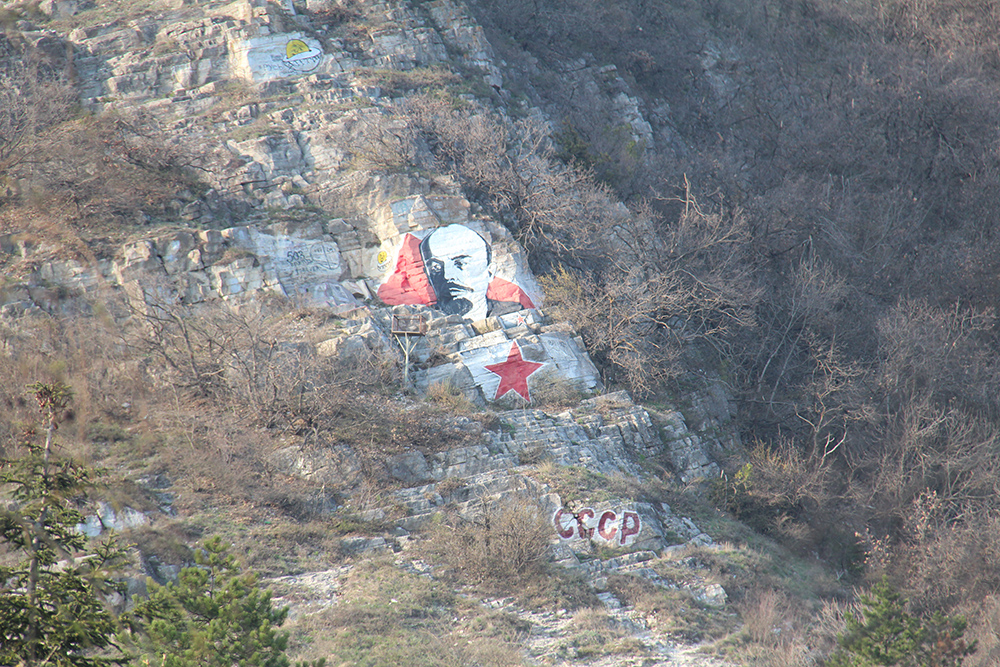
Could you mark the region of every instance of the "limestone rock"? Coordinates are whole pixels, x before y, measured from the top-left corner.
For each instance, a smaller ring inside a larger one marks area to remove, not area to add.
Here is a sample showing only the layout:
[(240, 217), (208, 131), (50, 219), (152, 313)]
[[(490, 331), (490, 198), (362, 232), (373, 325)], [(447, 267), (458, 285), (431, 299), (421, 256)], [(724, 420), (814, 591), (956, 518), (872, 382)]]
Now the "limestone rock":
[(482, 70), (486, 83), (500, 89), (503, 84), (501, 72), (495, 63), (496, 59), (492, 47), (489, 43), (481, 26), (475, 22), (462, 5), (452, 0), (435, 0), (425, 4), (425, 6), (445, 43), (456, 52), (462, 54), (463, 63)]
[(346, 364), (361, 364), (370, 361), (373, 356), (382, 356), (395, 353), (391, 343), (383, 333), (368, 320), (360, 324), (346, 329), (337, 337), (328, 339), (317, 344), (316, 349), (317, 355), (321, 357), (334, 357)]
[(386, 466), (390, 476), (408, 486), (429, 482), (433, 480), (433, 476), (423, 454), (417, 451), (410, 451), (389, 457), (386, 461)]
[(93, 0), (43, 0), (38, 5), (38, 10), (53, 19), (65, 18), (76, 14), (81, 11), (88, 9), (94, 6)]
[(129, 507), (123, 507), (116, 511), (109, 503), (98, 501), (97, 506), (97, 511), (93, 514), (86, 516), (85, 521), (77, 526), (78, 531), (90, 537), (95, 537), (108, 530), (119, 532), (128, 529), (144, 526), (150, 523), (149, 515)]
[(710, 584), (699, 594), (695, 596), (699, 601), (708, 606), (715, 608), (724, 608), (728, 601), (728, 597), (723, 587), (718, 584)]
[(298, 444), (280, 449), (271, 454), (270, 461), (279, 471), (301, 477), (334, 488), (351, 488), (361, 481), (362, 469), (360, 461), (352, 449), (346, 446), (320, 447), (305, 447)]

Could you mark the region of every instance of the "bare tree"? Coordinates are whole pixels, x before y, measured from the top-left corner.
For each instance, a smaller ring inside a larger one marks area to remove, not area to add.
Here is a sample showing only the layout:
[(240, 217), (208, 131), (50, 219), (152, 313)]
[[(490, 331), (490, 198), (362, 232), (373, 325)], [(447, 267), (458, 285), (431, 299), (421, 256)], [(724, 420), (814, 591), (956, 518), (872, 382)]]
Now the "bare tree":
[(946, 309), (935, 307), (926, 302), (904, 300), (878, 322), (881, 385), (891, 406), (906, 405), (926, 396), (941, 404), (956, 400), (967, 408), (995, 412), (1000, 408), (997, 402), (996, 391), (1000, 377), (994, 358), (992, 340), (996, 317), (991, 308), (981, 309), (956, 305)]
[(544, 272), (559, 264), (581, 267), (590, 265), (605, 250), (607, 227), (623, 217), (623, 210), (615, 203), (606, 187), (596, 183), (587, 171), (555, 160), (547, 128), (537, 117), (530, 117), (514, 122), (482, 106), (454, 108), (444, 101), (426, 96), (418, 96), (406, 102), (401, 111), (415, 123), (432, 154), (435, 167), (455, 175), (475, 198), (493, 210), (528, 251), (536, 271)]
[(30, 54), (10, 55), (0, 60), (0, 178), (4, 177), (13, 168), (28, 159), (46, 129), (67, 119), (76, 93), (62, 73), (55, 73), (44, 67), (39, 57)]
[(391, 110), (382, 110), (377, 108), (359, 112), (353, 127), (348, 147), (353, 157), (353, 163), (357, 168), (379, 170), (393, 172), (416, 166), (418, 156), (417, 133), (411, 123)]

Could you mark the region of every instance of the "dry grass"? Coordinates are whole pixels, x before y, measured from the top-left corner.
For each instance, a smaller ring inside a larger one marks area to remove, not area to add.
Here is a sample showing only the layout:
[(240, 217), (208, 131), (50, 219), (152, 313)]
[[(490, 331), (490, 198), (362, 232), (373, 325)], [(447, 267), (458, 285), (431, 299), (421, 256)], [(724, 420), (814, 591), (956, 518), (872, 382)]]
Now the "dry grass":
[(650, 624), (651, 629), (659, 634), (689, 642), (700, 642), (721, 639), (736, 629), (733, 618), (722, 610), (706, 607), (698, 602), (687, 591), (663, 589), (642, 578), (626, 575), (613, 575), (608, 577), (608, 588), (624, 604), (643, 614)]
[(478, 409), (467, 396), (456, 387), (451, 381), (433, 383), (427, 388), (426, 399), (432, 403), (454, 414), (462, 414), (467, 415), (478, 411)]
[(646, 647), (633, 636), (632, 630), (609, 616), (604, 609), (586, 608), (576, 612), (568, 629), (568, 637), (560, 642), (558, 653), (562, 657), (572, 659), (591, 659), (611, 655), (621, 655), (640, 656), (647, 652)]
[(333, 664), (354, 664), (375, 667), (406, 665), (418, 667), (457, 667), (474, 664), (490, 667), (509, 667), (522, 664), (518, 644), (528, 632), (528, 625), (506, 614), (486, 611), (480, 607), (462, 601), (441, 584), (403, 571), (387, 560), (371, 559), (355, 566), (338, 592), (336, 605), (312, 615), (298, 618), (287, 626), (291, 633), (291, 654), (296, 659), (325, 658)]
[(751, 641), (758, 644), (772, 644), (783, 632), (787, 635), (789, 618), (791, 612), (790, 601), (786, 595), (772, 589), (765, 589), (750, 592), (744, 600), (737, 607), (744, 622), (743, 630)]
[(745, 642), (736, 649), (735, 654), (744, 664), (765, 667), (805, 667), (815, 662), (804, 630), (810, 618), (799, 601), (790, 598), (782, 592), (772, 589), (753, 589), (738, 605), (738, 610), (743, 621), (742, 637)]
[(533, 500), (513, 494), (509, 494), (500, 499), (482, 499), (478, 507), (474, 507), (467, 514), (450, 516), (434, 529), (427, 546), (428, 552), (445, 563), (459, 579), (481, 585), (509, 588), (541, 576), (548, 556), (551, 527)]
[(383, 93), (392, 97), (427, 88), (438, 89), (456, 85), (461, 83), (461, 77), (440, 65), (430, 67), (420, 67), (405, 71), (390, 69), (372, 69), (360, 68), (354, 71), (355, 82), (360, 85), (371, 86), (378, 86), (383, 89)]
[(575, 384), (567, 380), (556, 372), (547, 369), (543, 369), (532, 377), (532, 388), (531, 393), (532, 405), (550, 410), (561, 410), (577, 406), (585, 396), (584, 392)]
[(633, 476), (617, 473), (609, 475), (592, 471), (580, 466), (563, 466), (548, 460), (544, 451), (529, 450), (523, 454), (522, 464), (536, 466), (526, 474), (548, 485), (562, 498), (564, 505), (569, 506), (580, 503), (598, 503), (613, 499), (631, 498), (643, 502), (670, 502), (670, 492), (668, 483), (652, 475), (639, 478)]

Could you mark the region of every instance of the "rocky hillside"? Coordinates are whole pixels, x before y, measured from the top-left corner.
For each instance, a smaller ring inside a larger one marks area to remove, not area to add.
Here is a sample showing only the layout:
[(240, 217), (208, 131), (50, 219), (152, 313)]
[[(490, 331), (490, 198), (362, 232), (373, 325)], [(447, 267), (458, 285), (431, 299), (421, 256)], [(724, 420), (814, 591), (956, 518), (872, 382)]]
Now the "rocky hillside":
[[(163, 583), (190, 562), (192, 546), (218, 534), (288, 607), (291, 657), (361, 665), (623, 665), (815, 663), (843, 628), (843, 597), (864, 563), (846, 522), (816, 533), (791, 525), (803, 515), (824, 516), (807, 492), (766, 506), (777, 525), (753, 528), (786, 536), (782, 547), (730, 517), (759, 518), (744, 502), (750, 487), (737, 415), (735, 388), (758, 370), (757, 384), (795, 370), (797, 344), (822, 346), (799, 328), (838, 298), (820, 266), (793, 300), (787, 326), (760, 301), (769, 288), (746, 273), (748, 226), (741, 214), (702, 211), (686, 177), (641, 203), (642, 178), (669, 157), (714, 151), (692, 140), (695, 94), (721, 113), (746, 81), (737, 47), (706, 31), (678, 67), (698, 77), (687, 82), (665, 70), (661, 53), (631, 49), (627, 68), (595, 48), (555, 44), (559, 18), (547, 42), (535, 11), (519, 33), (493, 4), (448, 0), (161, 0), (157, 2), (52, 0), (2, 3), (5, 106), (21, 125), (0, 125), (0, 326), (4, 448), (31, 417), (20, 388), (32, 379), (67, 382), (76, 394), (63, 436), (67, 450), (108, 470), (108, 486), (95, 493), (85, 531), (96, 538), (115, 530), (135, 545), (128, 605), (145, 594), (144, 576)], [(754, 435), (810, 424), (821, 467), (847, 439), (839, 375), (808, 409), (788, 409), (775, 383)], [(741, 334), (770, 312), (774, 337), (740, 353)], [(672, 31), (693, 19), (678, 5)], [(773, 470), (795, 470), (773, 454)]]

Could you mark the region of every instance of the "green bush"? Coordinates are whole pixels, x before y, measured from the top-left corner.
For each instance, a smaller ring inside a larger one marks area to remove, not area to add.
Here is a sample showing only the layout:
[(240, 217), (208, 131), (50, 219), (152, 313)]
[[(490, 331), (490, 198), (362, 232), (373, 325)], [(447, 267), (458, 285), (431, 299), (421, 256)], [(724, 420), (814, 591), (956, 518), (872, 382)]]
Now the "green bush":
[(285, 654), (288, 636), (275, 630), (285, 621), (288, 609), (274, 609), (269, 592), (259, 589), (257, 575), (252, 572), (240, 574), (241, 569), (232, 556), (226, 554), (228, 547), (217, 537), (209, 540), (195, 552), (197, 566), (182, 569), (178, 582), (161, 587), (154, 584), (149, 598), (135, 605), (130, 626), (144, 653), (165, 667), (229, 667), (236, 664), (248, 667), (288, 667), (289, 661)]
[(947, 617), (938, 612), (926, 619), (914, 617), (905, 611), (905, 600), (884, 580), (873, 586), (870, 594), (860, 595), (860, 612), (846, 617), (847, 626), (845, 632), (838, 637), (839, 649), (826, 664), (826, 667), (871, 667), (876, 665), (910, 667), (958, 667), (966, 657), (976, 650), (975, 642), (969, 644), (962, 638), (967, 624), (964, 617)]
[(104, 667), (127, 662), (129, 657), (122, 652), (115, 640), (116, 621), (106, 599), (125, 590), (120, 580), (114, 578), (126, 558), (125, 550), (111, 539), (94, 549), (77, 527), (85, 519), (75, 503), (92, 484), (95, 472), (70, 460), (55, 456), (54, 435), (73, 395), (68, 387), (60, 384), (47, 385), (38, 383), (29, 387), (44, 417), (46, 432), (44, 444), (36, 443), (33, 430), (27, 433), (21, 450), (13, 457), (0, 459), (0, 553), (5, 554), (0, 566), (0, 664), (30, 667), (47, 664), (56, 667)]

